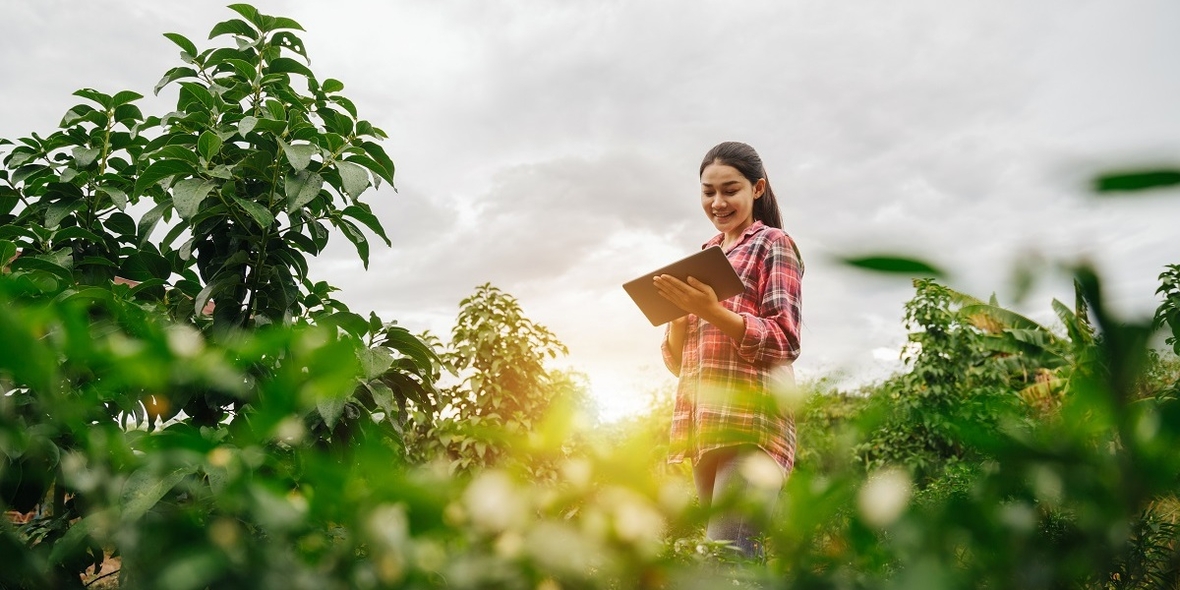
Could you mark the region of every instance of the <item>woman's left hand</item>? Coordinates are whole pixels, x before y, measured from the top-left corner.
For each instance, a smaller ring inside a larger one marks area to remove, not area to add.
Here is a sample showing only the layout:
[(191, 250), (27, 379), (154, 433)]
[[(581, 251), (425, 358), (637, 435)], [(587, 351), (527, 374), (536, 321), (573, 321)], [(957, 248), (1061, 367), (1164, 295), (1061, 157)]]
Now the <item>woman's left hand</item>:
[(656, 290), (664, 297), (682, 309), (707, 320), (715, 316), (719, 310), (724, 309), (719, 302), (715, 292), (710, 286), (690, 276), (686, 282), (667, 274), (656, 276), (653, 281)]

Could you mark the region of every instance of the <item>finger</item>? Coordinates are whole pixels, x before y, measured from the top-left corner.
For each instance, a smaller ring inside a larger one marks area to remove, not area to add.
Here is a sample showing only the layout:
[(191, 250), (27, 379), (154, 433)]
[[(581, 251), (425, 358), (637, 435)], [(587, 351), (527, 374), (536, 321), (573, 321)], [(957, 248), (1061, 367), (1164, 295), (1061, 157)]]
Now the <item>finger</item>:
[(657, 281), (669, 286), (679, 288), (684, 288), (688, 286), (687, 284), (676, 277), (671, 275), (664, 274), (656, 277)]
[(654, 287), (659, 294), (666, 299), (675, 302), (682, 297), (681, 292), (677, 290), (667, 282), (658, 280), (654, 282)]
[(689, 285), (699, 291), (707, 295), (711, 298), (715, 298), (715, 292), (710, 285), (696, 279), (695, 277), (691, 276), (687, 277)]
[(661, 275), (655, 278), (654, 283), (657, 289), (661, 289), (669, 293), (689, 294), (693, 289), (689, 286), (675, 277), (668, 275)]

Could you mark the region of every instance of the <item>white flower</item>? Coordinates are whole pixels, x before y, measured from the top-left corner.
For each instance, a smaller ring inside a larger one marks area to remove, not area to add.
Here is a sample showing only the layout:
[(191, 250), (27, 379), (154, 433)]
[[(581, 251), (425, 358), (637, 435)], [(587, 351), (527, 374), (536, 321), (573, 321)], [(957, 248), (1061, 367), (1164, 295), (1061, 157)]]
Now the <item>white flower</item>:
[(858, 505), (861, 515), (869, 525), (882, 528), (894, 523), (902, 514), (907, 506), (912, 493), (912, 483), (909, 476), (905, 471), (895, 468), (889, 468), (872, 473), (858, 496)]
[(527, 517), (528, 506), (521, 491), (517, 489), (509, 476), (499, 471), (487, 471), (475, 479), (464, 492), (464, 505), (473, 525), (484, 532), (500, 533), (511, 528), (521, 528)]

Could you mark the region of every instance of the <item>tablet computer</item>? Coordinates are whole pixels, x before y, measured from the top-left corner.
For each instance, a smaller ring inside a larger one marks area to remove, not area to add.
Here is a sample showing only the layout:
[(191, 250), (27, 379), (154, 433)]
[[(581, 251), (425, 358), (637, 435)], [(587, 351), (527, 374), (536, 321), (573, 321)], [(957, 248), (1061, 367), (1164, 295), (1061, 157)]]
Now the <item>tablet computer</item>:
[(687, 277), (691, 276), (713, 288), (719, 300), (727, 299), (743, 292), (746, 287), (724, 254), (720, 246), (712, 246), (623, 284), (623, 287), (654, 327), (683, 316), (688, 313), (660, 295), (653, 285), (654, 276), (665, 274), (670, 275), (687, 282)]

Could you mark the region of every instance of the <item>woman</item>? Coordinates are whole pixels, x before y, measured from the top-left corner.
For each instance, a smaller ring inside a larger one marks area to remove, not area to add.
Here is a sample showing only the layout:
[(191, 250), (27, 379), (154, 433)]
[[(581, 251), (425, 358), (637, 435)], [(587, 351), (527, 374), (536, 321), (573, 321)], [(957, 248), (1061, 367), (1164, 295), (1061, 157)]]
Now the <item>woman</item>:
[[(665, 364), (679, 379), (672, 422), (670, 462), (692, 459), (694, 479), (702, 506), (709, 507), (715, 499), (768, 491), (775, 497), (794, 464), (795, 430), (792, 415), (778, 404), (778, 392), (791, 378), (791, 363), (799, 356), (800, 292), (803, 265), (793, 240), (783, 231), (780, 212), (760, 157), (750, 145), (727, 141), (708, 151), (700, 166), (702, 208), (719, 233), (703, 246), (720, 245), (747, 288), (743, 294), (719, 302), (711, 287), (689, 276), (687, 283), (665, 274), (653, 279), (658, 292), (690, 314), (669, 324), (662, 347)], [(756, 542), (758, 533), (746, 518), (731, 510), (711, 517), (706, 533), (708, 539), (731, 541), (748, 557), (761, 555)], [(780, 468), (768, 489), (765, 476), (752, 483), (744, 464), (769, 458)]]

